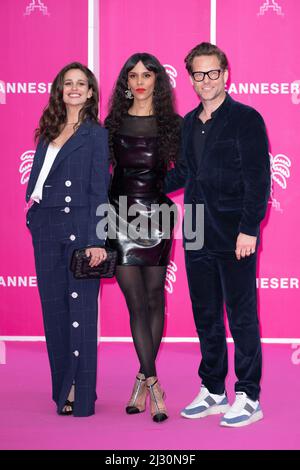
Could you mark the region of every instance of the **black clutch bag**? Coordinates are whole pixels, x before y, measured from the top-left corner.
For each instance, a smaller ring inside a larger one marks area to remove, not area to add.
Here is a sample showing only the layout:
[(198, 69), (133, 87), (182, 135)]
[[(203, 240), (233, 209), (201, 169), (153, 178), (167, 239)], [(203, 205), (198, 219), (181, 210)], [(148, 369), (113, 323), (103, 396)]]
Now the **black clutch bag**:
[(89, 266), (90, 258), (86, 256), (85, 252), (87, 248), (74, 250), (71, 261), (70, 269), (73, 273), (75, 279), (91, 279), (106, 278), (110, 278), (114, 276), (117, 263), (117, 251), (106, 247), (104, 247), (107, 253), (107, 258), (100, 265), (93, 267)]

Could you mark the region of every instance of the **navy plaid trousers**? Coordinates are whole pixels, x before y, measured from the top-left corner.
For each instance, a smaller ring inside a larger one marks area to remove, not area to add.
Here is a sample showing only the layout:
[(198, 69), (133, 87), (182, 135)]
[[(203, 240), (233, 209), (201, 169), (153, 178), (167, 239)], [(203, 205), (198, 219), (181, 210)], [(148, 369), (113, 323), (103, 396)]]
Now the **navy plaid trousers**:
[(93, 280), (83, 281), (74, 279), (73, 275), (69, 268), (72, 254), (75, 248), (84, 248), (87, 244), (89, 207), (70, 207), (67, 212), (63, 207), (44, 208), (35, 203), (29, 210), (27, 214), (27, 225), (31, 232), (33, 242), (38, 286), (42, 307), (44, 326), (52, 380), (52, 397), (57, 405), (57, 412), (61, 411), (68, 396), (71, 386), (75, 383), (75, 393), (74, 416), (88, 416), (94, 413), (96, 394), (97, 350), (97, 327), (99, 280)]

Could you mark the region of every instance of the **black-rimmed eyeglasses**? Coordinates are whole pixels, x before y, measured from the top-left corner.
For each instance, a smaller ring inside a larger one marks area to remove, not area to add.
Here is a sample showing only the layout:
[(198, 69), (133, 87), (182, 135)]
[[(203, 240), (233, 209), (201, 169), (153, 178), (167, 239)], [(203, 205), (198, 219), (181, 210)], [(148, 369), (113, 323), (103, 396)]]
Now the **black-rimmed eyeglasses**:
[(197, 82), (199, 82), (203, 81), (206, 75), (207, 75), (210, 80), (216, 80), (219, 78), (222, 71), (222, 69), (216, 69), (206, 72), (198, 71), (192, 72), (193, 79)]

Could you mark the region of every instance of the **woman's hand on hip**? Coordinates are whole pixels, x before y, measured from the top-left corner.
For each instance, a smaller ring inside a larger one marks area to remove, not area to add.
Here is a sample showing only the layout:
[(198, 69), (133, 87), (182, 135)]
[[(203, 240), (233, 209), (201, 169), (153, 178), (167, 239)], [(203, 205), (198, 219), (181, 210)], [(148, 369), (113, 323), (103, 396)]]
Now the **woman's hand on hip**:
[(92, 247), (91, 248), (87, 248), (85, 252), (86, 256), (90, 257), (90, 259), (89, 266), (93, 267), (97, 266), (101, 263), (106, 260), (107, 256), (106, 250), (104, 248)]

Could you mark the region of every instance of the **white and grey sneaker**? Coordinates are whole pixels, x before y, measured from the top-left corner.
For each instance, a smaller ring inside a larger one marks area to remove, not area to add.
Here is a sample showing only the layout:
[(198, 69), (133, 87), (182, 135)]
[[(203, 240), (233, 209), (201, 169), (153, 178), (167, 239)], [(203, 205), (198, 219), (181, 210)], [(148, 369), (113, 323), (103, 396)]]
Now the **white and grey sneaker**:
[(215, 394), (211, 394), (206, 387), (202, 385), (199, 393), (195, 399), (186, 408), (181, 411), (181, 416), (192, 419), (205, 417), (209, 415), (213, 415), (217, 414), (224, 413), (229, 409), (229, 405), (226, 394), (224, 393), (221, 395)]
[(249, 398), (245, 392), (236, 392), (236, 397), (235, 401), (228, 411), (223, 417), (220, 423), (221, 426), (234, 427), (239, 427), (248, 425), (257, 421), (263, 418), (263, 414), (260, 406), (259, 401), (253, 401)]

